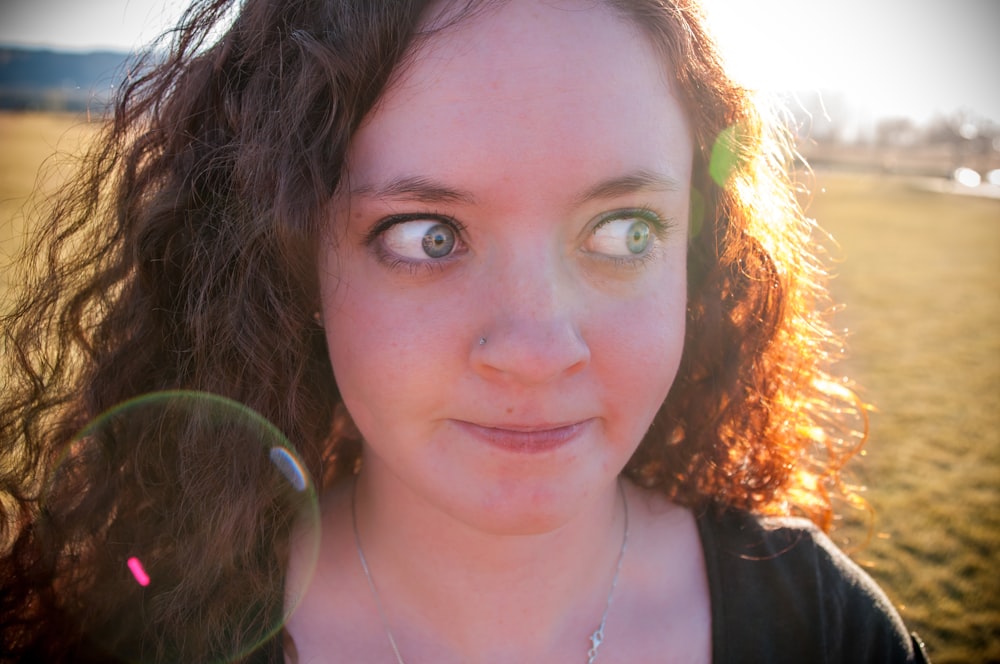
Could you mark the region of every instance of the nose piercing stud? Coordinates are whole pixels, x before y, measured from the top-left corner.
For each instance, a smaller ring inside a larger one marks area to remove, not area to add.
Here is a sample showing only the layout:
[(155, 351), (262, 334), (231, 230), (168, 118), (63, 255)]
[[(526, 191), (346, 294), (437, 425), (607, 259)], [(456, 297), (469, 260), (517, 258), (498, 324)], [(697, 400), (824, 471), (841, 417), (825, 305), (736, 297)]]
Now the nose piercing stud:
[(487, 340), (486, 337), (480, 337), (479, 340), (479, 345), (485, 345)]

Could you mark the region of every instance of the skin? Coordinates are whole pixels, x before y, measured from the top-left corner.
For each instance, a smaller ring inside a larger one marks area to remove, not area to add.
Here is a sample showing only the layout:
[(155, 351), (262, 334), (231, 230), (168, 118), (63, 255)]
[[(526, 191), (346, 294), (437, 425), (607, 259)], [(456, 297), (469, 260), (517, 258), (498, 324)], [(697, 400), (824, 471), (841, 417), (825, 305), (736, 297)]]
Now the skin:
[[(332, 364), (345, 404), (366, 442), (356, 496), (359, 530), (392, 630), (407, 661), (585, 661), (587, 638), (601, 616), (621, 542), (625, 518), (616, 482), (674, 380), (684, 341), (688, 202), (693, 148), (690, 127), (668, 79), (667, 66), (635, 27), (599, 5), (513, 1), (447, 29), (422, 46), (352, 139), (345, 188), (331, 203), (329, 236), (320, 251), (323, 316)], [(692, 662), (707, 657), (708, 605), (699, 545), (691, 514), (629, 486), (630, 544), (600, 660), (621, 662), (672, 651)], [(288, 626), (301, 655), (337, 652), (367, 661), (395, 661), (357, 559), (350, 523), (352, 486), (343, 486), (325, 498), (323, 548), (311, 591)], [(421, 241), (430, 236), (430, 257)]]

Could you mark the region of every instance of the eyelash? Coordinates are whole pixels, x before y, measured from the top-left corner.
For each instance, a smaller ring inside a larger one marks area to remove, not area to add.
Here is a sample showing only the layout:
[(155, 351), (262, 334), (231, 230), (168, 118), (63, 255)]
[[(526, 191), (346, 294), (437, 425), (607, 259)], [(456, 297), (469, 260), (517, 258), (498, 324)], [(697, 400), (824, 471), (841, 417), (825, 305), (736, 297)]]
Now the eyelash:
[(672, 222), (669, 218), (665, 218), (654, 210), (648, 207), (642, 206), (641, 207), (627, 208), (615, 210), (603, 216), (593, 229), (595, 231), (602, 226), (610, 222), (623, 219), (636, 218), (647, 222), (651, 224), (658, 238), (662, 239), (664, 234), (673, 226)]

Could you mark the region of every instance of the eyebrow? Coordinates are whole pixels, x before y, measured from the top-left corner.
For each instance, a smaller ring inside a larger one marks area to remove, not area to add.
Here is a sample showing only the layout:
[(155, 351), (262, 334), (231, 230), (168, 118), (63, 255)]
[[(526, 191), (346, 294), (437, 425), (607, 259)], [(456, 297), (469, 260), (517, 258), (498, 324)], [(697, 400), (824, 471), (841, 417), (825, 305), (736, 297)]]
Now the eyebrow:
[(681, 187), (677, 180), (667, 175), (645, 169), (639, 169), (623, 176), (611, 178), (598, 183), (584, 192), (579, 199), (580, 204), (595, 200), (612, 198), (646, 190), (659, 191), (678, 191)]
[[(475, 197), (468, 191), (453, 188), (428, 178), (410, 176), (393, 179), (382, 185), (363, 185), (351, 190), (351, 196), (365, 196), (379, 198), (398, 198), (428, 203), (475, 203)], [(577, 203), (581, 204), (595, 200), (612, 198), (644, 190), (663, 191), (678, 191), (680, 186), (677, 180), (667, 175), (645, 169), (640, 169), (622, 176), (614, 177), (600, 182), (583, 192), (578, 198)]]
[(369, 196), (377, 198), (399, 198), (429, 203), (473, 203), (475, 199), (471, 193), (463, 190), (455, 189), (429, 179), (421, 177), (399, 177), (379, 186), (364, 185), (350, 191), (352, 196)]

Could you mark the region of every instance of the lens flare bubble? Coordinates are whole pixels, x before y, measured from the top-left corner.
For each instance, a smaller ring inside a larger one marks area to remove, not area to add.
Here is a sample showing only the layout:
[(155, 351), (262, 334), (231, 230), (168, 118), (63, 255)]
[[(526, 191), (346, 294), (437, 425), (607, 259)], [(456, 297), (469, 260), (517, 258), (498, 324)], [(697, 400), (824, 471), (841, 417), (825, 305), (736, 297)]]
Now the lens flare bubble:
[(165, 661), (232, 662), (264, 647), (281, 654), (279, 633), (311, 582), (319, 550), (319, 506), (316, 488), (306, 466), (288, 439), (264, 417), (240, 403), (209, 393), (186, 391), (155, 392), (120, 404), (94, 419), (75, 436), (45, 480), (39, 536), (59, 545), (60, 579), (68, 589), (65, 609), (76, 618), (89, 640), (116, 658), (139, 663)]
[(284, 447), (272, 447), (269, 453), (269, 457), (278, 469), (294, 488), (298, 492), (306, 491), (308, 485), (305, 472), (300, 464), (295, 458), (292, 452)]
[(965, 167), (961, 167), (954, 170), (952, 176), (955, 182), (966, 187), (975, 188), (981, 184), (982, 178), (978, 172), (970, 168)]

